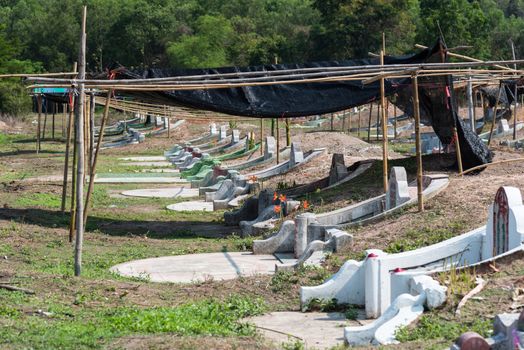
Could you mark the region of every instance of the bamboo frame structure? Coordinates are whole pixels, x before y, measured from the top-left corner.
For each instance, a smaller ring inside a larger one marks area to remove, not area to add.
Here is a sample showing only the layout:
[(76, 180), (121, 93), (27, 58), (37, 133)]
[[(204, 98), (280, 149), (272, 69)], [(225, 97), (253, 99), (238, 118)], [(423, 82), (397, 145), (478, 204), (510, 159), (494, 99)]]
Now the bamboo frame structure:
[[(385, 79), (380, 79), (380, 95), (382, 127), (382, 131), (383, 171), (383, 186), (385, 194), (388, 190), (388, 170), (389, 172), (388, 163), (388, 134), (387, 115), (386, 108), (385, 85)], [(384, 51), (380, 51), (380, 62), (383, 67), (384, 64)], [(378, 134), (378, 123), (377, 125), (377, 136)]]
[(90, 200), (93, 191), (94, 185), (94, 181), (96, 174), (96, 169), (98, 157), (101, 147), (105, 128), (109, 112), (109, 104), (113, 90), (109, 90), (107, 96), (101, 123), (96, 147), (91, 166), (88, 188), (85, 200), (84, 213), (84, 220), (83, 224), (86, 225), (89, 210)]
[[(82, 267), (82, 253), (83, 245), (84, 223), (84, 210), (83, 206), (84, 184), (83, 180), (84, 176), (84, 114), (85, 92), (85, 84), (79, 83), (78, 87), (79, 93), (77, 113), (76, 117), (78, 134), (77, 137), (78, 156), (76, 192), (77, 201), (76, 202), (76, 217), (75, 221), (76, 227), (75, 252), (74, 265), (74, 272), (75, 276), (80, 276)], [(87, 7), (83, 6), (82, 27), (78, 64), (79, 70), (78, 78), (81, 80), (85, 79), (86, 69), (86, 31)]]
[(420, 114), (419, 103), (418, 82), (418, 78), (415, 72), (412, 77), (413, 100), (413, 104), (415, 124), (416, 146), (417, 172), (417, 190), (418, 208), (419, 212), (425, 211), (424, 210), (423, 192), (422, 185), (423, 167), (421, 149), (420, 126)]

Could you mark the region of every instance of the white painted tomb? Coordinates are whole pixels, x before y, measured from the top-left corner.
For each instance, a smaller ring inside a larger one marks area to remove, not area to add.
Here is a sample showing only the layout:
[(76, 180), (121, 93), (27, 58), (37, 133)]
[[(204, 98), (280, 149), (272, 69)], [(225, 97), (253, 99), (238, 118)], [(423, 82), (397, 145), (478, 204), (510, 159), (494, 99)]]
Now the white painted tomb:
[(349, 327), (344, 330), (345, 339), (348, 344), (386, 344), (395, 342), (394, 333), (398, 326), (409, 324), (423, 312), (424, 306), (431, 309), (440, 305), (445, 301), (445, 288), (426, 275), (453, 268), (460, 268), (484, 263), (521, 250), (524, 237), (524, 207), (519, 189), (512, 187), (501, 187), (497, 192), (493, 203), (489, 208), (489, 215), (487, 225), (453, 238), (436, 244), (411, 251), (395, 254), (388, 254), (378, 250), (368, 250), (366, 259), (362, 261), (348, 260), (339, 271), (322, 285), (311, 287), (301, 287), (301, 302), (304, 307), (311, 299), (323, 299), (330, 300), (334, 298), (340, 303), (364, 305), (368, 318), (378, 318), (374, 322), (364, 327)]

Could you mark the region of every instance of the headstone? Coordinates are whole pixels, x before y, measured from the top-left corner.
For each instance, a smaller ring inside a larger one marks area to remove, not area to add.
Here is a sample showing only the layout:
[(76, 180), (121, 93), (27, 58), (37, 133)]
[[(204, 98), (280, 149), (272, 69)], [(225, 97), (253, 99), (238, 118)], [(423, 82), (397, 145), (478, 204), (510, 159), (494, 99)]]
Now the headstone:
[(163, 118), (164, 122), (164, 129), (168, 129), (169, 127), (169, 118), (167, 117), (165, 117)]
[(510, 129), (508, 121), (505, 119), (500, 119), (497, 125), (497, 132), (498, 134), (502, 133), (506, 133), (510, 131)]
[(292, 167), (299, 163), (300, 163), (304, 160), (304, 156), (302, 150), (301, 152), (301, 148), (300, 143), (296, 142), (292, 142), (291, 147), (291, 151), (290, 155), (289, 166)]
[(220, 126), (219, 136), (219, 140), (222, 140), (226, 138), (227, 136), (227, 126), (225, 125), (221, 125), (223, 126)]
[(264, 145), (264, 159), (268, 159), (273, 157), (276, 153), (276, 141), (274, 137), (270, 136), (266, 137)]
[(210, 126), (210, 134), (212, 135), (216, 135), (218, 132), (217, 128), (215, 123), (211, 123)]
[(490, 350), (490, 346), (484, 338), (477, 333), (473, 332), (466, 332), (460, 336), (456, 343), (458, 349), (463, 350)]
[(392, 167), (389, 179), (388, 186), (388, 191), (386, 194), (386, 210), (394, 208), (410, 200), (410, 198), (406, 170), (402, 167)]
[(347, 176), (348, 174), (347, 168), (345, 164), (344, 158), (343, 154), (334, 153), (336, 154), (333, 154), (331, 166), (329, 176), (329, 185), (332, 185), (336, 183)]
[(232, 130), (232, 138), (231, 143), (234, 144), (238, 143), (240, 140), (240, 131), (235, 129), (236, 130)]
[(520, 246), (523, 240), (522, 218), (524, 218), (524, 207), (522, 204), (522, 197), (519, 189), (514, 187), (505, 186), (499, 188), (495, 196), (494, 201), (489, 210), (489, 216), (483, 244), (482, 258), (485, 259), (497, 256)]

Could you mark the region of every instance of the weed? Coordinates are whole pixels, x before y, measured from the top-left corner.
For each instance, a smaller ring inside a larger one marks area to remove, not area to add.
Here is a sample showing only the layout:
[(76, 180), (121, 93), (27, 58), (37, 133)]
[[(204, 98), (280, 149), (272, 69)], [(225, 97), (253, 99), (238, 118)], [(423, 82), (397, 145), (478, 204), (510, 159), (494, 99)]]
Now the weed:
[(458, 322), (442, 319), (432, 314), (424, 315), (419, 320), (416, 328), (408, 327), (400, 327), (396, 332), (396, 339), (401, 342), (413, 341), (418, 340), (437, 339), (442, 338), (451, 341), (457, 338), (463, 333), (467, 331), (474, 331), (485, 337), (489, 336), (492, 329), (492, 321), (490, 320), (476, 318), (471, 322), (466, 322), (462, 321)]
[(284, 343), (281, 344), (283, 350), (304, 350), (305, 348), (304, 343), (301, 341), (297, 339), (292, 339), (294, 340), (288, 340), (288, 342)]

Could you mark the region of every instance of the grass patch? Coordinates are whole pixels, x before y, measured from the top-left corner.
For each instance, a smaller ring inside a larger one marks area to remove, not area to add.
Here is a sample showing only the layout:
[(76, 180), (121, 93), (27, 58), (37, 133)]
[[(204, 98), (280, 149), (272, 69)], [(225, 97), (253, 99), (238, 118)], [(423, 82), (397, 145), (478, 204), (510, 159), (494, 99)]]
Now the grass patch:
[[(234, 295), (222, 302), (214, 299), (208, 299), (173, 307), (138, 308), (134, 307), (120, 307), (108, 310), (102, 308), (95, 310), (64, 307), (56, 304), (48, 305), (50, 312), (47, 317), (22, 314), (13, 304), (20, 301), (19, 292), (1, 296), (7, 298), (8, 304), (0, 307), (0, 324), (8, 324), (20, 317), (24, 319), (16, 323), (16, 327), (5, 327), (0, 334), (0, 343), (8, 346), (12, 345), (17, 348), (46, 349), (95, 349), (102, 348), (104, 344), (115, 338), (133, 334), (151, 334), (172, 333), (182, 336), (200, 335), (219, 336), (253, 336), (256, 328), (246, 323), (237, 322), (242, 318), (261, 314), (265, 309), (264, 301)], [(9, 320), (1, 319), (9, 316)]]
[(61, 204), (61, 197), (58, 195), (46, 193), (34, 193), (22, 196), (17, 198), (14, 205), (21, 207), (42, 207), (55, 209), (60, 208)]
[(445, 320), (433, 314), (423, 315), (419, 320), (416, 327), (400, 327), (396, 332), (396, 339), (401, 342), (406, 342), (419, 340), (438, 339), (444, 339), (450, 342), (455, 340), (463, 333), (467, 331), (473, 331), (478, 333), (484, 337), (488, 337), (492, 331), (492, 321), (490, 320), (476, 318), (470, 322)]
[(447, 227), (443, 228), (429, 228), (425, 227), (418, 229), (408, 229), (403, 237), (389, 244), (384, 251), (391, 254), (414, 250), (423, 247), (438, 243), (451, 238), (463, 232), (465, 228), (465, 223), (462, 221), (451, 221)]

